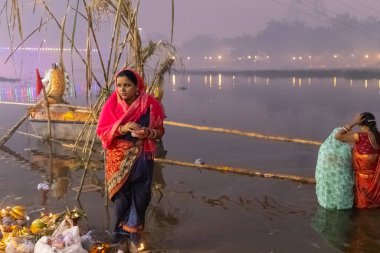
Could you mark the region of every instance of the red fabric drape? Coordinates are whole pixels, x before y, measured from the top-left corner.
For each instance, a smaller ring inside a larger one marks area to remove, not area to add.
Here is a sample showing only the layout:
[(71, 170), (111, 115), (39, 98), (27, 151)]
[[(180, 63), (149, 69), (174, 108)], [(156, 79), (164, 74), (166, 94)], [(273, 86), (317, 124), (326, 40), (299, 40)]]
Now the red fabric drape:
[(354, 146), (353, 151), (353, 165), (355, 172), (355, 206), (359, 208), (367, 208), (380, 207), (380, 159), (379, 161), (380, 154), (380, 150), (373, 148), (367, 133), (358, 133), (359, 137)]

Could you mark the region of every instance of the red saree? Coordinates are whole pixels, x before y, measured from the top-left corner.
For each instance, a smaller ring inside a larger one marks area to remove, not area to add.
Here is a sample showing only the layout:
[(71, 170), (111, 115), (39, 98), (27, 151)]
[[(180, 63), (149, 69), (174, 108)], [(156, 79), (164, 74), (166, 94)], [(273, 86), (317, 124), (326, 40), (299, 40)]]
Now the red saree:
[(371, 143), (367, 133), (360, 132), (355, 135), (355, 144), (353, 150), (353, 166), (355, 173), (355, 187), (354, 191), (355, 195), (355, 207), (360, 208), (369, 208), (380, 207), (380, 165), (379, 163), (380, 149), (375, 149)]
[[(145, 85), (140, 75), (129, 69), (136, 76), (139, 95), (135, 101), (130, 106), (125, 102), (116, 91), (113, 92), (104, 105), (100, 114), (98, 122), (97, 133), (102, 142), (103, 148), (107, 149), (106, 156), (106, 181), (108, 190), (109, 198), (112, 199), (116, 192), (119, 191), (128, 178), (130, 172), (135, 162), (142, 153), (146, 157), (153, 158), (155, 147), (155, 141), (152, 139), (143, 139), (142, 147), (135, 147), (132, 142), (127, 140), (118, 138), (117, 130), (120, 125), (129, 122), (136, 122), (142, 118), (145, 114), (149, 113), (149, 128), (156, 129), (163, 129), (163, 124), (164, 114), (161, 104), (153, 97), (145, 93)], [(115, 83), (116, 85), (116, 76)]]

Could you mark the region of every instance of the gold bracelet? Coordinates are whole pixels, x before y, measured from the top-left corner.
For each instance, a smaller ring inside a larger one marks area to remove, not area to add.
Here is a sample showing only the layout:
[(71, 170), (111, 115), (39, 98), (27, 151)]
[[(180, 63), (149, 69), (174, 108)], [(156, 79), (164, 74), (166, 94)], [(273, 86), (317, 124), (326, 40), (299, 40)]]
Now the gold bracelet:
[(153, 134), (152, 139), (155, 139), (157, 136), (157, 131), (154, 129), (151, 130), (154, 132), (154, 136)]
[(149, 132), (148, 138), (155, 139), (157, 135), (157, 131), (154, 129), (149, 128), (150, 134)]

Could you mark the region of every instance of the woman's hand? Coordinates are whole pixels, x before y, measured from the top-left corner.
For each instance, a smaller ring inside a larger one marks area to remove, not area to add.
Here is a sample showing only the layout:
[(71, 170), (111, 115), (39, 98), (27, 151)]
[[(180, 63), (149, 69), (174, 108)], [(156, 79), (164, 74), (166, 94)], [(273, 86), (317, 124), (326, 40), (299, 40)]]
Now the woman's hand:
[(357, 114), (354, 118), (351, 124), (352, 126), (352, 127), (356, 125), (358, 125), (364, 121), (365, 119), (362, 114)]
[(141, 126), (138, 124), (134, 122), (127, 122), (126, 124), (122, 125), (120, 125), (120, 129), (119, 127), (120, 132), (124, 134), (128, 132), (130, 132), (141, 129)]
[(138, 137), (136, 138), (143, 139), (148, 138), (149, 134), (151, 133), (149, 128), (143, 127), (141, 128), (140, 129), (131, 131), (133, 137)]

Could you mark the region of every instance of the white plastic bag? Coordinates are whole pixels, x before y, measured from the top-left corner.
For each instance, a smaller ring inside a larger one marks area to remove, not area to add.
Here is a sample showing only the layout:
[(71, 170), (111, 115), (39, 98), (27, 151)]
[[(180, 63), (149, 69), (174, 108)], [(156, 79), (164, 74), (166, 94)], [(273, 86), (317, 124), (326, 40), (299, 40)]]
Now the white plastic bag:
[(38, 240), (36, 244), (34, 249), (34, 253), (87, 253), (87, 251), (82, 247), (81, 243), (81, 239), (78, 226), (72, 226), (72, 222), (69, 220), (64, 220), (53, 233), (50, 238), (45, 236)]
[(35, 246), (33, 242), (27, 240), (22, 238), (12, 237), (7, 244), (5, 251), (7, 253), (33, 253), (34, 247)]
[(50, 240), (49, 237), (45, 236), (44, 236), (40, 238), (35, 245), (34, 252), (35, 253), (55, 253), (54, 249), (49, 245)]

